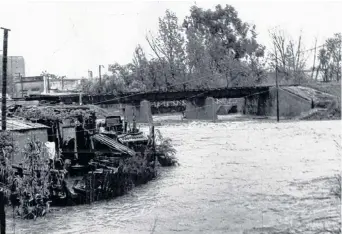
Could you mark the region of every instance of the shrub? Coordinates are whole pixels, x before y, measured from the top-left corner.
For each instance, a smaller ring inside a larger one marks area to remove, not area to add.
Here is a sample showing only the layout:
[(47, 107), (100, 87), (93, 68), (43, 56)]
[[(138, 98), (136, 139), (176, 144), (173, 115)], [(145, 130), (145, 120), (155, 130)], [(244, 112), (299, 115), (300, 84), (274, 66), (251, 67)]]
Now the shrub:
[(27, 143), (24, 147), (23, 173), (19, 173), (11, 167), (9, 158), (13, 152), (12, 140), (9, 132), (2, 132), (0, 135), (0, 146), (2, 150), (0, 153), (1, 161), (0, 168), (2, 185), (5, 189), (6, 195), (17, 214), (23, 218), (34, 218), (45, 215), (47, 204), (47, 198), (49, 194), (48, 188), (49, 184), (49, 175), (48, 164), (43, 145), (41, 142), (35, 139), (29, 139)]
[(156, 152), (158, 159), (159, 163), (163, 166), (170, 166), (177, 165), (178, 163), (178, 161), (175, 155), (177, 151), (176, 150), (172, 144), (172, 140), (169, 138), (164, 138), (159, 130), (156, 130), (155, 138), (156, 142)]

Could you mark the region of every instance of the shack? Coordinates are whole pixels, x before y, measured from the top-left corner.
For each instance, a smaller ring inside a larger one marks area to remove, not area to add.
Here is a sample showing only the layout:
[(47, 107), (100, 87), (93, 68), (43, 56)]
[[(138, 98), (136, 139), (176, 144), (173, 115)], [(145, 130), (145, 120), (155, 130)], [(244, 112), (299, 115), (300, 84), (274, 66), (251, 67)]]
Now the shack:
[(7, 130), (11, 132), (12, 138), (13, 140), (14, 150), (12, 158), (11, 157), (12, 164), (19, 164), (23, 159), (23, 153), (24, 146), (28, 141), (31, 138), (35, 138), (43, 143), (44, 143), (48, 141), (48, 131), (49, 127), (45, 125), (37, 123), (34, 123), (19, 119), (9, 119), (11, 118), (7, 119)]

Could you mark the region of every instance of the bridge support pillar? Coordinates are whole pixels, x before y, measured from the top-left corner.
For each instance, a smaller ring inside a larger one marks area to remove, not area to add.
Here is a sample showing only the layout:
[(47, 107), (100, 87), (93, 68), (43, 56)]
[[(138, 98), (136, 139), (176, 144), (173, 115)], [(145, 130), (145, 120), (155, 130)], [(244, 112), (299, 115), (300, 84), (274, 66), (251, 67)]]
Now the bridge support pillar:
[(191, 101), (187, 101), (186, 106), (185, 114), (185, 118), (190, 119), (212, 120), (215, 121), (217, 120), (217, 112), (218, 108), (214, 98), (210, 97), (205, 98), (207, 99), (198, 99)]
[(153, 121), (151, 107), (151, 103), (148, 101), (144, 100), (140, 102), (140, 104), (135, 105), (131, 105), (129, 104), (125, 105), (124, 115), (125, 121), (129, 122), (133, 122), (133, 117), (135, 117), (135, 121), (138, 123), (152, 123)]
[(151, 103), (149, 101), (145, 100), (144, 100), (140, 102), (140, 111), (139, 115), (138, 122), (143, 123), (152, 123), (153, 121), (151, 107)]
[(133, 122), (134, 115), (136, 117), (137, 110), (136, 106), (128, 104), (124, 106), (124, 110), (123, 112), (124, 116), (124, 120), (127, 122)]

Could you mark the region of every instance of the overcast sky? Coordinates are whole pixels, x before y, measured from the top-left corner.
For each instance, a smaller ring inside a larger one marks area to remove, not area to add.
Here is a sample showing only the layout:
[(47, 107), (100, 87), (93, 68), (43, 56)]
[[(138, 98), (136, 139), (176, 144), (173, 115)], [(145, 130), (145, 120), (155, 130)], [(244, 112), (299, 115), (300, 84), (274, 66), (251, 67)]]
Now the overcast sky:
[[(318, 38), (318, 45), (322, 44), (327, 37), (331, 37), (334, 33), (342, 31), (342, 1), (256, 1), (170, 1), (71, 1), (26, 1), (0, 0), (0, 26), (10, 28), (8, 55), (24, 56), (26, 66), (26, 75), (39, 75), (43, 70), (60, 75), (65, 75), (71, 78), (87, 76), (87, 70), (93, 70), (94, 76), (98, 76), (98, 64), (104, 64), (106, 73), (108, 65), (115, 62), (123, 64), (131, 61), (135, 46), (140, 43), (148, 52), (148, 45), (145, 40), (146, 33), (150, 30), (155, 32), (158, 27), (158, 17), (163, 16), (167, 8), (175, 12), (179, 19), (180, 24), (189, 12), (190, 7), (195, 4), (203, 8), (213, 8), (218, 4), (229, 4), (235, 7), (243, 21), (255, 24), (258, 34), (258, 41), (266, 46), (270, 44), (268, 30), (277, 26), (285, 30), (296, 39), (302, 30), (306, 49), (314, 47), (315, 36)], [(0, 35), (2, 51), (2, 31)]]

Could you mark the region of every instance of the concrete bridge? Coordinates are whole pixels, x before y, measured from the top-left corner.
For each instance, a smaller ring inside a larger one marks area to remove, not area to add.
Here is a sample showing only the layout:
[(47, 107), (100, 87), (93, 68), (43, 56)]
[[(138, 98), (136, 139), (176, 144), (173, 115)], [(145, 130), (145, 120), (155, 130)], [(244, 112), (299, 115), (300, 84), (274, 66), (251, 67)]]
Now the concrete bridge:
[[(170, 91), (162, 92), (158, 91), (152, 92), (135, 92), (116, 95), (111, 94), (99, 95), (68, 94), (66, 95), (52, 95), (50, 94), (30, 96), (25, 99), (30, 100), (50, 101), (67, 104), (75, 103), (100, 105), (106, 108), (115, 105), (115, 108), (119, 108), (124, 111), (125, 116), (130, 122), (134, 115), (138, 122), (152, 122), (151, 107), (151, 102), (176, 101), (186, 101), (185, 117), (189, 119), (200, 119), (217, 120), (217, 111), (220, 106), (216, 99), (228, 98), (226, 99), (237, 98), (244, 98), (244, 112), (257, 115), (267, 115), (267, 112), (275, 112), (269, 109), (274, 107), (274, 86), (255, 86), (253, 87), (236, 87), (230, 88), (204, 89), (181, 91)], [(297, 85), (281, 86), (282, 87), (293, 87)]]

